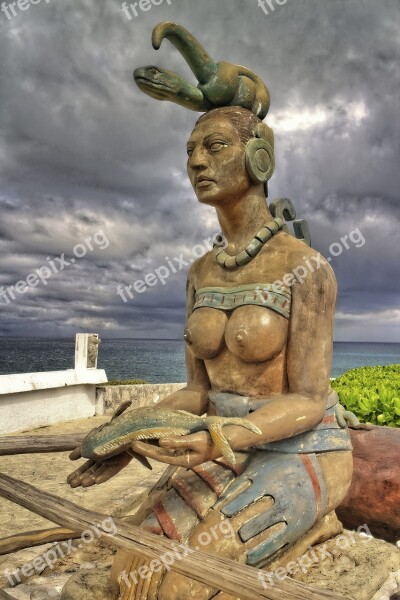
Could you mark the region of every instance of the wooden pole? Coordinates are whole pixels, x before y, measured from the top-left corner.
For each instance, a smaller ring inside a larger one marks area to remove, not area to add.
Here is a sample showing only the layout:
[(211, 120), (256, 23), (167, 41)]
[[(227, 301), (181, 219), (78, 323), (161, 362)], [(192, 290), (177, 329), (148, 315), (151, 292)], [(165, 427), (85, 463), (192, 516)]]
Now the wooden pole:
[(3, 590), (0, 589), (0, 600), (15, 600), (15, 598), (10, 596), (10, 595)]
[(0, 556), (25, 549), (50, 543), (79, 538), (82, 533), (63, 528), (49, 528), (49, 529), (30, 531), (0, 539)]
[[(176, 557), (177, 543), (162, 536), (158, 536), (136, 526), (125, 523), (119, 519), (113, 519), (113, 533), (107, 532), (110, 516), (84, 509), (68, 501), (40, 490), (26, 483), (17, 480), (5, 474), (0, 474), (0, 495), (6, 499), (15, 502), (31, 511), (64, 527), (82, 531), (93, 531), (95, 527), (102, 532), (102, 539), (111, 544), (139, 554), (149, 560), (159, 560), (167, 554)], [(258, 576), (260, 572), (256, 569), (217, 555), (194, 550), (186, 555), (182, 552), (179, 558), (174, 561), (170, 568), (178, 573), (246, 600), (320, 600), (324, 599), (339, 600), (350, 600), (331, 592), (321, 590), (294, 581), (288, 578), (283, 581), (276, 581), (275, 585), (266, 589)]]
[[(0, 556), (6, 554), (28, 548), (52, 542), (59, 542), (70, 539), (74, 540), (81, 536), (81, 531), (78, 532), (63, 528), (49, 528), (41, 530), (26, 532), (0, 539)], [(175, 467), (169, 466), (164, 472), (160, 479), (156, 483), (149, 491), (142, 492), (132, 505), (130, 502), (127, 508), (129, 512), (133, 510), (138, 509), (135, 515), (129, 515), (129, 520), (132, 524), (139, 525), (150, 513), (153, 505), (159, 498), (162, 492), (163, 487), (173, 474)], [(115, 515), (124, 520), (124, 512), (121, 513), (121, 507), (118, 507)], [(114, 516), (114, 512), (111, 512), (111, 516)]]
[(81, 434), (58, 435), (40, 436), (6, 436), (0, 438), (0, 456), (5, 455), (27, 454), (34, 453), (40, 453), (61, 452), (75, 449), (83, 440), (86, 437), (87, 433)]

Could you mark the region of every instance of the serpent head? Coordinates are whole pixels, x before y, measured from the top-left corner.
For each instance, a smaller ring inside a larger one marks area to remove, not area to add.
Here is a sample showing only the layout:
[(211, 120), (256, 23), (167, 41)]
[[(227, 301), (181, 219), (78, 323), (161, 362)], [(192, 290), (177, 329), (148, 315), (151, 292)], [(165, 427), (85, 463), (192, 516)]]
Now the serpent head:
[(145, 93), (158, 100), (167, 100), (173, 94), (178, 94), (180, 90), (181, 78), (176, 74), (174, 72), (161, 69), (156, 66), (148, 66), (139, 68), (134, 71), (134, 79), (139, 88)]
[(148, 95), (158, 100), (169, 100), (193, 110), (198, 111), (206, 111), (212, 107), (211, 103), (206, 99), (199, 89), (180, 77), (179, 75), (172, 71), (164, 69), (152, 65), (139, 68), (134, 71), (134, 79), (139, 88)]

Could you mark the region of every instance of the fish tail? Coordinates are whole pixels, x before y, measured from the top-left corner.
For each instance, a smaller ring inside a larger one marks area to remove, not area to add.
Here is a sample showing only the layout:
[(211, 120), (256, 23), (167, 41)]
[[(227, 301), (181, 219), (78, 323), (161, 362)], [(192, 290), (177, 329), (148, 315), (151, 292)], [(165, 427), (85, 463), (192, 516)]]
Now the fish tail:
[(234, 453), (230, 446), (228, 441), (222, 430), (222, 424), (217, 422), (207, 423), (208, 430), (214, 443), (218, 449), (227, 461), (232, 464), (236, 464), (236, 458)]
[(206, 424), (214, 443), (220, 451), (223, 456), (232, 464), (236, 464), (236, 457), (226, 437), (223, 433), (222, 428), (227, 425), (235, 425), (244, 427), (261, 436), (262, 432), (258, 427), (248, 420), (243, 418), (226, 418), (217, 416), (215, 417), (208, 417), (204, 420)]
[(224, 421), (223, 426), (231, 424), (241, 426), (259, 435), (262, 435), (262, 432), (258, 427), (248, 420), (244, 418), (225, 418)]

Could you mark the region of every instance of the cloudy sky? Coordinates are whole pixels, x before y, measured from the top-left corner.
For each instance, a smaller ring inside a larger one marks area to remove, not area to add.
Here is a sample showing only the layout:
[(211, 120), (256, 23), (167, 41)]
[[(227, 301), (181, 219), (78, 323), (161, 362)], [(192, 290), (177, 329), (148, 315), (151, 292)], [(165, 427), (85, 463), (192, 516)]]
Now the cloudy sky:
[(328, 257), (330, 245), (357, 228), (366, 242), (359, 249), (353, 244), (332, 260), (339, 286), (335, 339), (342, 341), (400, 341), (399, 61), (400, 7), (398, 0), (290, 0), (265, 13), (255, 0), (166, 0), (130, 20), (122, 13), (120, 0), (43, 0), (10, 18), (0, 11), (0, 284), (5, 290), (39, 270), (56, 270), (45, 284), (31, 277), (32, 287), (21, 286), (12, 300), (6, 291), (0, 299), (0, 336), (73, 337), (77, 331), (96, 331), (104, 337), (181, 338), (184, 316), (186, 268), (124, 303), (117, 293), (118, 285), (128, 286), (183, 254), (186, 262), (193, 258), (193, 248), (219, 229), (213, 208), (199, 205), (187, 179), (185, 145), (197, 113), (146, 97), (133, 83), (132, 70), (152, 63), (181, 73), (194, 83), (194, 78), (178, 52), (166, 41), (157, 53), (151, 46), (151, 28), (162, 20), (177, 20), (195, 34), (214, 58), (246, 65), (264, 78), (273, 97), (267, 121), (275, 130), (277, 168), (270, 185), (270, 199), (290, 197), (299, 216), (308, 220), (315, 248)]

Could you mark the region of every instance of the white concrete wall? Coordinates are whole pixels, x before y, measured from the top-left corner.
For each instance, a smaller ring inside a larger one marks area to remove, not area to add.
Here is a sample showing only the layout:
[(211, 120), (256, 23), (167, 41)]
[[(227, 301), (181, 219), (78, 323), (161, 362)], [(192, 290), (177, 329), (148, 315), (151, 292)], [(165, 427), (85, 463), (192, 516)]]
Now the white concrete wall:
[(54, 423), (87, 417), (95, 415), (96, 407), (96, 385), (106, 382), (107, 378), (105, 371), (100, 369), (73, 370), (72, 370), (0, 376), (0, 435), (29, 429)]
[(132, 401), (131, 409), (147, 406), (153, 406), (170, 394), (186, 386), (186, 383), (167, 383), (165, 384), (152, 384), (124, 385), (97, 387), (96, 415), (112, 415), (115, 411), (123, 402)]

